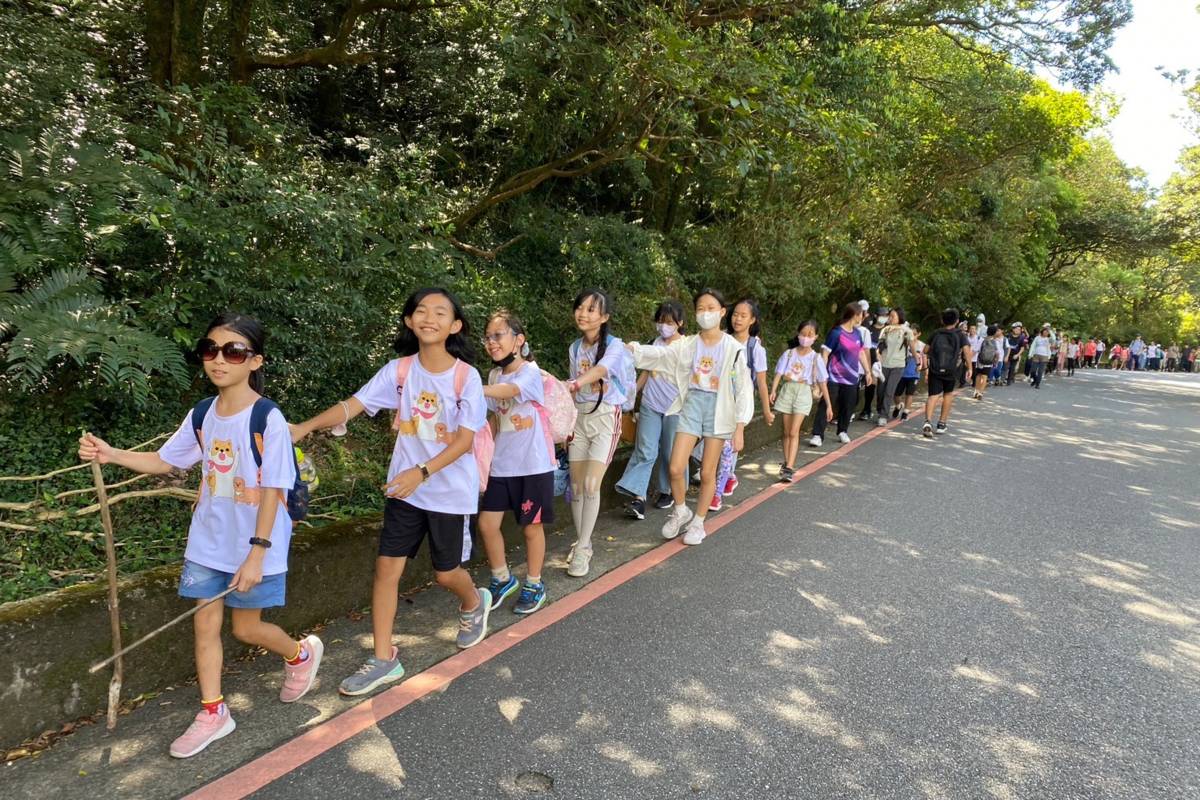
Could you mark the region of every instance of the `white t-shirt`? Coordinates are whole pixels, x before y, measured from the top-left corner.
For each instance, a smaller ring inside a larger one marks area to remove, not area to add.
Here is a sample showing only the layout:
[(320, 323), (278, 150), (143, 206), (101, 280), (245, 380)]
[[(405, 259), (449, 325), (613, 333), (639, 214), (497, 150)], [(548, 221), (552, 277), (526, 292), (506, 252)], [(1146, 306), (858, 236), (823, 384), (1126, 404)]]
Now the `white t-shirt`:
[[(619, 339), (614, 337), (606, 346), (605, 353), (598, 364), (607, 368), (610, 376), (603, 381), (604, 391), (603, 402), (616, 407), (622, 406), (625, 400), (625, 395), (618, 387), (619, 382), (612, 379), (613, 375), (620, 375), (626, 351), (624, 343)], [(573, 344), (569, 349), (571, 379), (575, 379), (595, 366), (598, 343), (590, 346), (579, 341), (577, 345)], [(578, 403), (588, 402), (595, 403), (598, 396), (597, 383), (581, 384), (575, 398)], [(628, 391), (635, 391), (635, 387), (623, 387)]]
[(1079, 353), (1079, 345), (1072, 342), (1068, 347), (1068, 358), (1077, 358)]
[(754, 351), (752, 369), (755, 376), (761, 373), (766, 373), (768, 368), (768, 354), (759, 337), (751, 337), (746, 344), (747, 351), (749, 351), (751, 339), (754, 343)]
[(802, 382), (812, 385), (829, 380), (824, 362), (815, 349), (811, 349), (807, 354), (800, 355), (795, 348), (789, 348), (778, 359), (775, 369), (775, 373), (782, 376), (785, 381)]
[(488, 409), (494, 413), (498, 423), (490, 474), (499, 477), (513, 477), (542, 474), (553, 471), (556, 466), (553, 441), (546, 436), (541, 412), (534, 404), (544, 404), (544, 385), (540, 369), (534, 362), (526, 362), (514, 373), (499, 372), (495, 376), (494, 384), (515, 384), (520, 390), (515, 398), (486, 398)]
[(977, 361), (980, 350), (985, 337), (977, 334), (973, 336), (968, 335), (967, 338), (971, 350), (972, 360), (973, 363)]
[(719, 340), (715, 346), (710, 347), (704, 343), (702, 339), (696, 338), (696, 354), (693, 362), (690, 389), (716, 394), (719, 388), (724, 349), (723, 338)]
[[(269, 412), (263, 438), (261, 480), (252, 450), (250, 420), (253, 405), (230, 417), (218, 416), (215, 401), (209, 409), (201, 426), (204, 450), (198, 445), (190, 411), (175, 433), (157, 452), (161, 459), (175, 468), (186, 469), (202, 461), (200, 497), (192, 516), (184, 558), (203, 566), (226, 572), (236, 572), (250, 552), (249, 539), (257, 534), (259, 487), (292, 489), (296, 479), (291, 440), (287, 422), (279, 410)], [(286, 572), (292, 523), (284, 503), (278, 504), (270, 535), (272, 545), (263, 556), (263, 575), (271, 575)]]
[[(678, 396), (678, 388), (670, 381), (668, 376), (662, 373), (651, 371), (643, 387), (642, 394), (642, 407), (649, 409), (664, 416)], [(667, 347), (668, 343), (659, 336), (654, 341), (654, 346)]]
[[(477, 432), (486, 422), (487, 407), (482, 392), (482, 382), (476, 369), (470, 369), (460, 398), (456, 398), (454, 388), (454, 367), (437, 374), (427, 372), (421, 365), (419, 358), (414, 356), (402, 393), (397, 390), (397, 359), (390, 360), (354, 395), (363, 405), (368, 415), (373, 416), (381, 409), (400, 409), (401, 428), (398, 433), (388, 471), (389, 481), (401, 472), (431, 460), (443, 451), (460, 427)], [(419, 485), (404, 501), (418, 508), (449, 514), (474, 514), (478, 507), (479, 472), (473, 453), (469, 451)]]

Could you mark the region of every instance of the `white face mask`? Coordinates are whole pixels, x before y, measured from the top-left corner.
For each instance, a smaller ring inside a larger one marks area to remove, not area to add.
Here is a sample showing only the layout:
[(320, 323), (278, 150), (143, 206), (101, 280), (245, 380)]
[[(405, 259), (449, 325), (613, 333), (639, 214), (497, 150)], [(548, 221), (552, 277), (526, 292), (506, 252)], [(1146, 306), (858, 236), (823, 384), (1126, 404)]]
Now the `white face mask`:
[(881, 326), (888, 324), (889, 318), (888, 316), (877, 316), (877, 323)]
[(670, 339), (676, 334), (678, 327), (674, 325), (666, 324), (658, 324), (657, 327), (658, 332), (661, 338), (666, 339)]
[(696, 319), (698, 327), (702, 330), (711, 330), (715, 328), (719, 325), (721, 316), (719, 311), (697, 312)]

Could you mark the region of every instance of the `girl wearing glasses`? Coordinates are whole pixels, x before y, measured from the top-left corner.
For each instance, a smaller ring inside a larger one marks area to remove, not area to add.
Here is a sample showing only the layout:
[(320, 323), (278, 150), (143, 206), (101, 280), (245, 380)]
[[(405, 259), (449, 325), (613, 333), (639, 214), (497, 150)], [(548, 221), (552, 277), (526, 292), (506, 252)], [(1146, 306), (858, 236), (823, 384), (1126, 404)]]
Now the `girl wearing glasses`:
[[(284, 659), (285, 675), (279, 700), (295, 703), (312, 687), (324, 651), (321, 641), (312, 634), (297, 642), (276, 625), (261, 620), (262, 609), (284, 605), (287, 558), (292, 525), (284, 500), (296, 477), (288, 425), (282, 413), (272, 405), (258, 452), (261, 468), (256, 463), (251, 427), (252, 408), (262, 401), (265, 330), (256, 320), (231, 312), (215, 318), (196, 348), (207, 376), (219, 392), (213, 401), (204, 401), (189, 413), (175, 433), (156, 453), (115, 449), (99, 437), (86, 433), (80, 440), (79, 455), (82, 460), (116, 464), (140, 473), (163, 474), (202, 463), (202, 482), (189, 529), (179, 594), (200, 604), (233, 586), (238, 590), (206, 605), (193, 617), (196, 663), (202, 708), (186, 731), (169, 746), (172, 757), (192, 757), (237, 727), (221, 693), (222, 650), (221, 633), (225, 606), (231, 608), (233, 635), (242, 642), (272, 651)], [(197, 409), (207, 409), (196, 420)]]
[(372, 416), (382, 409), (396, 409), (393, 427), (397, 433), (385, 486), (385, 506), (372, 592), (373, 653), (355, 673), (342, 681), (338, 691), (347, 696), (363, 695), (405, 676), (397, 648), (392, 643), (399, 584), (407, 562), (428, 538), (436, 582), (459, 599), (458, 648), (472, 647), (485, 637), (491, 602), (487, 589), (477, 590), (469, 573), (461, 567), (469, 517), (478, 509), (479, 469), (472, 452), (476, 433), (486, 422), (486, 408), (469, 334), (469, 326), (459, 301), (444, 288), (422, 288), (411, 295), (404, 305), (401, 328), (393, 346), (399, 357), (386, 363), (356, 394), (292, 429), (294, 442), (315, 430), (338, 427), (364, 411)]
[[(545, 396), (542, 370), (529, 358), (530, 352), (522, 322), (509, 311), (501, 309), (490, 316), (485, 331), (484, 346), (494, 365), (484, 392), (495, 433), (495, 447), (487, 487), (480, 504), (479, 529), (493, 574), (489, 588), (493, 611), (520, 589), (514, 612), (529, 615), (543, 606), (547, 593), (541, 577), (545, 554), (544, 524), (553, 524), (554, 474), (556, 463), (553, 439), (544, 413)], [(506, 559), (501, 525), (505, 512), (512, 512), (525, 534), (528, 573), (523, 585), (510, 573)]]

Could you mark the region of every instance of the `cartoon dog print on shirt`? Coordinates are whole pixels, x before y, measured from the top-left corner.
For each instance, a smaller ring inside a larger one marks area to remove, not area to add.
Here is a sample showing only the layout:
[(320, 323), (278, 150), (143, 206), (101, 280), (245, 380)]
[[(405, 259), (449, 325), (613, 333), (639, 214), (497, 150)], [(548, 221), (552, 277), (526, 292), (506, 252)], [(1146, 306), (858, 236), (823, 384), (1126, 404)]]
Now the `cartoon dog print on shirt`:
[(713, 389), (719, 388), (719, 378), (713, 372), (715, 366), (713, 357), (704, 355), (698, 359), (695, 370), (692, 376), (692, 383), (697, 386), (702, 386), (706, 382)]
[(421, 439), (449, 444), (451, 440), (451, 434), (444, 421), (444, 408), (439, 395), (434, 392), (426, 390), (418, 395), (409, 420), (398, 420), (398, 431), (400, 435), (414, 435)]
[(222, 497), (235, 498), (237, 455), (230, 440), (214, 439), (210, 447), (206, 466), (208, 471), (206, 476), (210, 497)]
[(502, 398), (496, 400), (496, 407), (499, 423), (499, 431), (504, 432), (515, 432), (533, 429), (533, 417), (510, 413), (516, 405), (514, 398)]
[(793, 359), (790, 365), (788, 378), (792, 381), (797, 382), (804, 382), (804, 363), (798, 359)]

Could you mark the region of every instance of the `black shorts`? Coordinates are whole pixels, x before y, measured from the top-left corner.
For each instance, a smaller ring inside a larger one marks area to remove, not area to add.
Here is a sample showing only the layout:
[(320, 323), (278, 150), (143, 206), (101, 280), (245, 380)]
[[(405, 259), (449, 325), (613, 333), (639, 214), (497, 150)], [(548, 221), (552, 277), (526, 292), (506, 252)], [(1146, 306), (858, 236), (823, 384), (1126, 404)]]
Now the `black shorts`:
[(906, 396), (912, 396), (915, 394), (918, 382), (918, 378), (902, 378), (897, 388), (896, 392), (897, 396), (903, 395)]
[(952, 374), (944, 375), (940, 375), (930, 372), (928, 376), (928, 394), (930, 397), (954, 392), (957, 385), (956, 375)]
[(487, 487), (481, 501), (480, 510), (488, 512), (513, 512), (519, 525), (550, 524), (554, 522), (554, 472), (540, 474), (508, 477), (490, 476)]
[(414, 558), (427, 534), (430, 541), (431, 560), (435, 571), (444, 572), (452, 571), (462, 563), (465, 537), (470, 534), (467, 525), (468, 515), (443, 513), (420, 509), (403, 500), (388, 497), (385, 502), (384, 516), (379, 545), (379, 556)]

